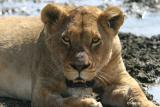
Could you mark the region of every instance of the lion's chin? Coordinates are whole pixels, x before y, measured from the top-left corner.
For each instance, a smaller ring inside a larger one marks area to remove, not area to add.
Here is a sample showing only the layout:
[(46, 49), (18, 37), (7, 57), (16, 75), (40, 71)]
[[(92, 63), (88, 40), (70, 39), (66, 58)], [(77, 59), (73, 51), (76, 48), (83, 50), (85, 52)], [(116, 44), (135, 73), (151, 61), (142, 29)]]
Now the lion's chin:
[(66, 79), (66, 86), (70, 88), (92, 88), (93, 87), (95, 82), (94, 79), (90, 81), (86, 81), (82, 79), (80, 79), (70, 80)]

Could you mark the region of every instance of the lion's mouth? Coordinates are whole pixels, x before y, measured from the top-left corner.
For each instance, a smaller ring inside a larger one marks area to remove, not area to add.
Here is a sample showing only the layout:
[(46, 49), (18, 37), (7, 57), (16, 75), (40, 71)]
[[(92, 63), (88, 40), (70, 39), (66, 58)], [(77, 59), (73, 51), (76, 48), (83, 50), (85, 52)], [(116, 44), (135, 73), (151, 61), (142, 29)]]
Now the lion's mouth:
[(66, 83), (67, 87), (72, 88), (80, 87), (87, 88), (91, 87), (91, 89), (94, 85), (95, 81), (94, 80), (88, 81), (84, 81), (86, 80), (80, 79), (70, 80), (66, 79)]

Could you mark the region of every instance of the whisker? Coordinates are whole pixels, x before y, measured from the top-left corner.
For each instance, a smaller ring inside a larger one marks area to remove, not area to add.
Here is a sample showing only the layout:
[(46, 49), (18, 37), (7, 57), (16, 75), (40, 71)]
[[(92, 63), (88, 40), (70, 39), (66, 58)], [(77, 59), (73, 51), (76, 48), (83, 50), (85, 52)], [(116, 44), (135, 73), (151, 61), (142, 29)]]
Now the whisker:
[(96, 76), (96, 79), (100, 81), (101, 82), (104, 87), (105, 85), (105, 81), (104, 83), (103, 79), (99, 78), (101, 77)]
[(101, 76), (103, 75), (98, 75), (99, 80), (101, 80), (101, 82), (105, 85), (109, 84), (108, 83), (105, 78), (106, 77)]
[(111, 83), (109, 81), (107, 78), (109, 77), (103, 73), (99, 73), (98, 75), (102, 80), (103, 78), (103, 82), (104, 81), (106, 85)]

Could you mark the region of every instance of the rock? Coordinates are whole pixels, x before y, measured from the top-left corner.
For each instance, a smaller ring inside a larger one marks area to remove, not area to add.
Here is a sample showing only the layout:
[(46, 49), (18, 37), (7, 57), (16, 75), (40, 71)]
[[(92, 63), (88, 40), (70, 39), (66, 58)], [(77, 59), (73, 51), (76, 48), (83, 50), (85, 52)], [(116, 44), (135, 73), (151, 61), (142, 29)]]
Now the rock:
[(127, 71), (135, 78), (141, 82), (144, 83), (154, 83), (157, 77), (160, 76), (160, 58), (158, 53), (160, 53), (160, 36), (154, 36), (150, 38), (144, 37), (138, 37), (133, 34), (129, 33), (120, 33), (119, 35), (121, 40), (122, 46), (122, 54), (126, 67)]

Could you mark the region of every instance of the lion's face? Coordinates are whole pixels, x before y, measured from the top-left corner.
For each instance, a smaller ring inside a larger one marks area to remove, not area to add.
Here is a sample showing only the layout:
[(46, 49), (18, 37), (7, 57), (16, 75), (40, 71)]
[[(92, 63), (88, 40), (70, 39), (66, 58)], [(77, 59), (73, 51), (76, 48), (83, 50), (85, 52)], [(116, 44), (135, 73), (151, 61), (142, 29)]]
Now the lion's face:
[(111, 57), (112, 53), (112, 43), (114, 38), (117, 33), (119, 28), (123, 22), (123, 18), (124, 18), (122, 13), (119, 9), (115, 7), (111, 7), (107, 9), (107, 10), (103, 12), (100, 10), (94, 7), (81, 7), (73, 9), (68, 9), (67, 7), (63, 7), (54, 5), (47, 5), (42, 11), (42, 20), (45, 24), (44, 33), (47, 38), (46, 41), (48, 48), (55, 58), (54, 54), (55, 50), (59, 53), (58, 60), (63, 63), (63, 73), (67, 80), (70, 80), (76, 82), (74, 83), (80, 82), (84, 82), (93, 80), (104, 65), (106, 65), (109, 61)]

